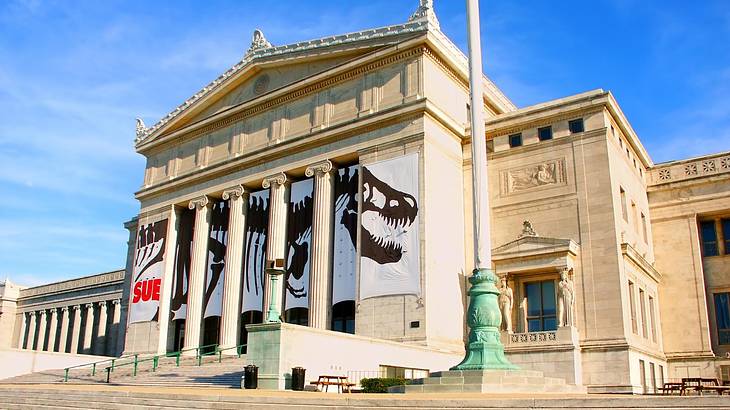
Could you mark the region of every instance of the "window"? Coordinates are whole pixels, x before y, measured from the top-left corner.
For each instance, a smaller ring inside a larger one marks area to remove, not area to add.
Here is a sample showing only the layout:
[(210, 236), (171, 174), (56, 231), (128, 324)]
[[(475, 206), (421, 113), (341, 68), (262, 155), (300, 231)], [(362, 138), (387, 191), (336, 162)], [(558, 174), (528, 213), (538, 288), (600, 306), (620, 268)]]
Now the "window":
[(642, 324), (642, 335), (644, 338), (648, 338), (647, 323), (647, 319), (645, 301), (645, 293), (643, 289), (639, 289), (639, 299), (641, 316)]
[(650, 323), (650, 327), (651, 331), (652, 341), (655, 342), (657, 341), (656, 322), (654, 302), (654, 298), (650, 295), (648, 298), (649, 309)]
[(353, 334), (355, 333), (355, 301), (343, 301), (335, 304), (332, 308), (332, 318), (331, 329), (334, 331)]
[(635, 291), (633, 282), (629, 281), (628, 283), (629, 297), (630, 310), (632, 329), (633, 333), (637, 334), (638, 332), (636, 312), (635, 299)]
[(308, 326), (308, 308), (297, 307), (299, 308), (293, 308), (285, 310), (284, 318), (284, 322), (304, 326)]
[(647, 393), (646, 384), (646, 377), (645, 364), (644, 360), (639, 359), (640, 375), (641, 379), (640, 383), (642, 388), (642, 393), (645, 394)]
[(656, 377), (655, 364), (650, 362), (649, 366), (650, 370), (650, 378), (651, 376), (650, 383), (651, 391), (652, 393), (656, 393)]
[(722, 219), (721, 221), (724, 246), (725, 251), (723, 252), (727, 255), (730, 255), (730, 219)]
[(553, 136), (552, 132), (552, 128), (551, 126), (547, 126), (547, 127), (538, 128), (538, 137), (540, 141), (552, 140)]
[(659, 382), (658, 385), (660, 386), (664, 386), (664, 378), (663, 367), (662, 365), (658, 365), (658, 378)]
[(538, 282), (529, 282), (525, 284), (525, 293), (527, 297), (527, 314), (528, 332), (557, 330), (555, 281), (548, 280)]
[(622, 210), (622, 216), (624, 220), (624, 221), (628, 222), (628, 212), (627, 205), (626, 194), (623, 188), (620, 187), (620, 195)]
[(571, 133), (572, 134), (577, 133), (584, 132), (584, 123), (582, 118), (581, 118), (569, 121), (569, 129)]
[(634, 231), (638, 234), (639, 229), (638, 224), (638, 213), (636, 204), (632, 201), (631, 204), (632, 213), (631, 214), (633, 221), (633, 225)]
[(516, 133), (518, 134), (513, 134), (509, 136), (509, 144), (511, 148), (516, 147), (522, 146), (522, 134), (520, 133)]
[(714, 294), (715, 308), (715, 316), (718, 335), (718, 343), (722, 345), (730, 344), (730, 293), (718, 293)]
[(648, 244), (647, 225), (646, 218), (644, 214), (642, 213), (641, 213), (642, 233), (644, 242)]
[(716, 256), (719, 254), (717, 238), (717, 234), (714, 221), (701, 221), (700, 224), (700, 228), (701, 238), (702, 244), (703, 256)]

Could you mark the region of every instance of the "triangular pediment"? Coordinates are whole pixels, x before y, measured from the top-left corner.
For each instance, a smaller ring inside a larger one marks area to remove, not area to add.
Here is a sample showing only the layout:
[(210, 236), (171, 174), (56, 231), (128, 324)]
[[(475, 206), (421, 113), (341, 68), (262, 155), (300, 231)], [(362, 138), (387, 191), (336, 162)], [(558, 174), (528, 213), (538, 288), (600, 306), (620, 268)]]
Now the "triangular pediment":
[(233, 107), (264, 96), (268, 93), (317, 75), (367, 55), (398, 44), (416, 37), (426, 35), (429, 27), (427, 21), (414, 21), (409, 23), (313, 40), (282, 46), (266, 46), (249, 51), (242, 60), (187, 100), (153, 126), (145, 129), (143, 122), (138, 123), (138, 133), (136, 143), (138, 148), (151, 142), (160, 136), (168, 134)]
[(579, 245), (571, 239), (534, 236), (523, 236), (515, 240), (493, 249), (492, 256), (495, 261), (510, 259), (559, 253), (563, 254), (568, 253), (576, 255), (579, 248)]

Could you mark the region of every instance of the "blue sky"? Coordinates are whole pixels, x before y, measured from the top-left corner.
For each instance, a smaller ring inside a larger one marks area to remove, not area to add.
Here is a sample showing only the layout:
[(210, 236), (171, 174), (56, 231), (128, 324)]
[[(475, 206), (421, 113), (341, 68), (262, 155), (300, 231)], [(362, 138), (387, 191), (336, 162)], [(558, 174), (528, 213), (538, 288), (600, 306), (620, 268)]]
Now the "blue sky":
[[(320, 1), (291, 0), (267, 1), (167, 1), (3, 0), (0, 4), (0, 247), (0, 278), (9, 277), (15, 282), (30, 285), (117, 269), (124, 266), (127, 234), (121, 224), (139, 211), (133, 194), (141, 185), (144, 160), (133, 150), (134, 118), (140, 115), (149, 126), (239, 60), (248, 48), (253, 28), (261, 28), (272, 43), (282, 44), (402, 22), (415, 10), (418, 0)], [(482, 1), (482, 26), (485, 72), (520, 107), (597, 88), (612, 90), (655, 162), (730, 149), (730, 4), (727, 0), (679, 1), (549, 1), (527, 0), (523, 1)], [(443, 31), (461, 48), (466, 50), (465, 2), (461, 0), (434, 0)]]

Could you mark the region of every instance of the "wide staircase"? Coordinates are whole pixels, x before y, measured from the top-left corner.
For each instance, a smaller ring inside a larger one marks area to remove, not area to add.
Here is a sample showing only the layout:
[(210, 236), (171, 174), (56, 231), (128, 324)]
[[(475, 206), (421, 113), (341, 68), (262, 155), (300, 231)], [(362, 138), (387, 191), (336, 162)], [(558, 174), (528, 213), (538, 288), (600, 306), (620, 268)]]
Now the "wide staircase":
[(243, 369), (247, 362), (245, 354), (240, 354), (240, 348), (236, 351), (220, 351), (215, 347), (207, 353), (194, 352), (193, 356), (183, 356), (180, 351), (165, 355), (132, 355), (64, 369), (42, 371), (0, 380), (0, 384), (55, 384), (59, 383), (78, 384), (99, 384), (145, 386), (240, 388)]

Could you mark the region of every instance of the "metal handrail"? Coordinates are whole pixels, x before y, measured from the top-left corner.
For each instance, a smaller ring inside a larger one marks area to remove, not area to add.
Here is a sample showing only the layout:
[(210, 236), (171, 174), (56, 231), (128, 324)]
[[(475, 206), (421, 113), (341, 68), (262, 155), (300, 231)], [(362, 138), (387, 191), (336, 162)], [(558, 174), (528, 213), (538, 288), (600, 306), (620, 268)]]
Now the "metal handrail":
[(68, 367), (64, 369), (64, 382), (68, 382), (69, 370), (77, 368), (81, 368), (91, 366), (92, 369), (91, 376), (95, 376), (97, 365), (102, 363), (109, 362), (111, 363), (111, 367), (114, 368), (116, 361), (134, 356), (130, 354), (131, 355), (122, 356), (115, 358), (107, 359), (95, 362), (82, 364)]

